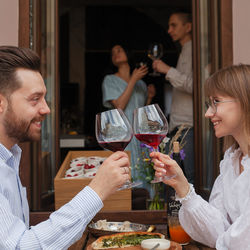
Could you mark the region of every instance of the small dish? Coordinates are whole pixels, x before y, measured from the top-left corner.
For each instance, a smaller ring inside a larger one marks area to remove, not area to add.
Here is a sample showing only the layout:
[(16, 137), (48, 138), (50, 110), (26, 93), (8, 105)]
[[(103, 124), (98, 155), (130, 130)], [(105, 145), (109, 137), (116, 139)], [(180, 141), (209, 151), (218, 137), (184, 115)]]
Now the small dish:
[[(93, 222), (88, 225), (88, 229), (91, 234), (95, 237), (101, 237), (99, 236), (109, 235), (114, 233), (129, 232), (142, 232), (147, 231), (148, 228), (149, 227), (143, 224), (133, 223), (127, 221), (125, 222), (105, 222), (105, 229), (98, 229), (98, 222), (95, 223)], [(126, 227), (123, 226), (126, 225)]]
[[(165, 250), (170, 249), (171, 242), (169, 240), (165, 239), (146, 239), (141, 242), (141, 245), (142, 249), (147, 250), (153, 249), (158, 250)], [(158, 244), (159, 242), (159, 246), (156, 247), (158, 248), (153, 248)]]

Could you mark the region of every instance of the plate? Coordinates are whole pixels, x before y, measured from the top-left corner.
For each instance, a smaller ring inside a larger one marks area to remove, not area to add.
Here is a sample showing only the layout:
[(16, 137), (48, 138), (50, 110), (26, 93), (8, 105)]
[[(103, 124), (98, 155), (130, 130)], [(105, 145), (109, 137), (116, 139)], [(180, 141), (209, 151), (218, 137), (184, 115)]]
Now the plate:
[(95, 237), (98, 237), (115, 233), (124, 232), (131, 232), (133, 231), (138, 232), (147, 231), (148, 228), (149, 227), (143, 224), (142, 224), (127, 222), (105, 222), (105, 229), (98, 229), (98, 222), (95, 223), (93, 222), (88, 225), (88, 229), (91, 234)]
[[(182, 246), (179, 244), (175, 242), (171, 241), (170, 242), (170, 246), (169, 250), (182, 250)], [(142, 250), (142, 247), (140, 246), (131, 246), (133, 247), (119, 248), (112, 248), (112, 250)], [(92, 245), (91, 243), (87, 248), (87, 250), (93, 250)]]

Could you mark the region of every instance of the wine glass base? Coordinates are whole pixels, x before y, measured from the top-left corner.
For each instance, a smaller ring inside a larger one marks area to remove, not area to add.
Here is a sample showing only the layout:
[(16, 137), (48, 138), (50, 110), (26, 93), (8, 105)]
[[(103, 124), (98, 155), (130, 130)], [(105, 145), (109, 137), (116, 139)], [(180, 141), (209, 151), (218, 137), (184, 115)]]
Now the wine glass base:
[(118, 191), (119, 191), (131, 188), (142, 185), (142, 182), (141, 181), (133, 182), (127, 181), (129, 182), (126, 182), (123, 186), (118, 189)]
[(169, 180), (177, 176), (175, 175), (171, 175), (173, 176), (167, 176), (155, 178), (155, 179), (150, 182), (153, 183), (157, 183), (161, 182), (165, 180)]

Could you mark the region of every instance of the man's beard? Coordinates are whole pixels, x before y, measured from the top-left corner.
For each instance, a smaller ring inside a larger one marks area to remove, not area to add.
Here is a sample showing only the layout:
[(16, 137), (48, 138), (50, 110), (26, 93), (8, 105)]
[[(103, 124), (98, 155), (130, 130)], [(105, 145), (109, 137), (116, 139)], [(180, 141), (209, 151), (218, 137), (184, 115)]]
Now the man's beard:
[(40, 139), (40, 133), (31, 133), (30, 130), (30, 126), (33, 120), (28, 122), (23, 119), (17, 117), (13, 111), (11, 104), (9, 102), (4, 123), (5, 130), (6, 134), (8, 137), (13, 139), (18, 142), (35, 141)]

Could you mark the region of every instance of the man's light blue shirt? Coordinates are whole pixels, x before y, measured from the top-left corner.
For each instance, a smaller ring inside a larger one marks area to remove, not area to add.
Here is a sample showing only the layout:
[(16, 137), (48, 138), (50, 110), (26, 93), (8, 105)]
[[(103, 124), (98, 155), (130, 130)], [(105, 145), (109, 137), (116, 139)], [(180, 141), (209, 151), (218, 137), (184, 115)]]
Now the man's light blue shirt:
[(0, 249), (33, 249), (66, 249), (81, 237), (87, 225), (96, 214), (103, 207), (103, 203), (99, 197), (90, 187), (86, 187), (68, 203), (56, 211), (51, 214), (49, 219), (43, 222), (29, 228), (29, 208), (26, 194), (26, 190), (22, 185), (19, 176), (19, 165), (21, 157), (21, 150), (16, 144), (9, 150), (0, 143)]

